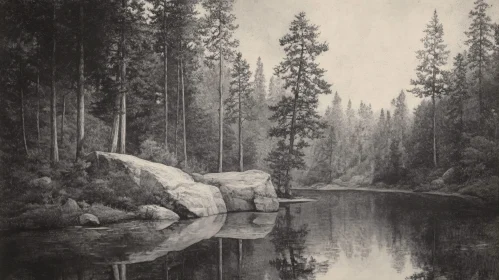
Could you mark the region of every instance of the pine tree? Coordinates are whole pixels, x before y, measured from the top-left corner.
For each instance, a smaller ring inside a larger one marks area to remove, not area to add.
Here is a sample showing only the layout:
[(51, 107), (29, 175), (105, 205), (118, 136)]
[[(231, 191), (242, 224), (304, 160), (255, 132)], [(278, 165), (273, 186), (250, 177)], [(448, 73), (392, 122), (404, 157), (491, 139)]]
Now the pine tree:
[(85, 42), (84, 33), (85, 33), (84, 26), (84, 4), (82, 0), (81, 0), (79, 4), (79, 35), (78, 50), (79, 54), (78, 71), (78, 79), (77, 86), (78, 84), (77, 101), (78, 102), (77, 109), (77, 124), (76, 155), (76, 159), (81, 158), (83, 151), (83, 144), (85, 132), (84, 128), (85, 120), (85, 97), (84, 86), (85, 82), (84, 69), (85, 58), (84, 53), (84, 40)]
[[(280, 44), (284, 49), (286, 56), (282, 62), (275, 68), (275, 75), (283, 79), (286, 89), (291, 89), (293, 96), (289, 97), (284, 96), (276, 105), (270, 107), (273, 114), (270, 120), (277, 121), (276, 126), (272, 127), (269, 133), (270, 137), (277, 137), (290, 140), (287, 144), (281, 139), (275, 153), (271, 153), (268, 159), (276, 165), (275, 160), (281, 161), (285, 166), (278, 166), (285, 169), (278, 171), (280, 177), (284, 174), (285, 191), (286, 195), (290, 195), (290, 184), (289, 172), (295, 168), (300, 168), (304, 166), (302, 149), (309, 145), (307, 140), (317, 138), (324, 125), (320, 120), (317, 112), (318, 100), (318, 95), (331, 93), (330, 86), (323, 78), (325, 71), (316, 63), (316, 59), (319, 55), (328, 50), (328, 45), (317, 41), (319, 35), (317, 26), (310, 23), (303, 12), (296, 15), (290, 26), (289, 33), (280, 39)], [(281, 158), (276, 158), (275, 155), (281, 155)]]
[(53, 165), (59, 161), (59, 152), (57, 138), (57, 127), (56, 104), (57, 100), (56, 87), (56, 59), (57, 51), (56, 53), (57, 37), (57, 1), (53, 0), (53, 13), (52, 18), (53, 22), (52, 39), (51, 65), (51, 88), (50, 111), (51, 135), (51, 146), (50, 158)]
[(392, 137), (398, 141), (399, 145), (399, 150), (401, 158), (402, 167), (405, 167), (408, 159), (407, 158), (406, 147), (407, 139), (409, 132), (409, 116), (408, 107), (406, 101), (406, 96), (403, 89), (396, 98), (392, 100), (393, 112), (393, 121), (392, 128), (393, 132)]
[(439, 98), (447, 89), (447, 74), (442, 68), (446, 64), (449, 52), (446, 49), (443, 38), (444, 33), (443, 26), (439, 21), (436, 9), (433, 16), (424, 31), (425, 37), (421, 40), (425, 47), (421, 50), (417, 51), (417, 57), (419, 64), (416, 69), (416, 79), (410, 81), (414, 88), (409, 91), (419, 97), (431, 97), (433, 108), (433, 163), (435, 167), (438, 165), (437, 152), (437, 139), (436, 116), (436, 98)]
[(252, 113), (252, 109), (254, 105), (254, 101), (252, 97), (252, 92), (253, 90), (251, 82), (250, 84), (251, 74), (247, 61), (242, 58), (242, 54), (239, 52), (236, 56), (231, 73), (230, 93), (229, 97), (225, 100), (225, 103), (227, 114), (226, 118), (232, 123), (237, 121), (238, 127), (238, 136), (239, 158), (239, 171), (244, 172), (243, 145), (243, 122), (253, 119)]
[(232, 13), (234, 0), (203, 0), (202, 5), (206, 13), (201, 26), (203, 37), (204, 35), (204, 45), (209, 53), (207, 57), (210, 62), (218, 61), (219, 65), (219, 133), (218, 173), (223, 171), (223, 88), (222, 86), (224, 61), (230, 59), (233, 55), (233, 51), (239, 44), (238, 40), (232, 38), (234, 32), (238, 27), (235, 23), (235, 17)]
[(265, 99), (267, 95), (266, 88), (266, 80), (264, 74), (263, 63), (260, 57), (258, 57), (257, 64), (254, 77), (254, 92), (256, 99), (260, 105), (265, 103)]
[(492, 38), (492, 29), (491, 20), (487, 13), (487, 11), (490, 6), (483, 0), (478, 0), (474, 2), (475, 5), (474, 10), (470, 11), (469, 16), (472, 20), (469, 30), (465, 33), (469, 39), (465, 43), (469, 46), (468, 59), (468, 63), (473, 75), (477, 88), (479, 108), (478, 107), (479, 129), (484, 123), (485, 113), (483, 91), (483, 83), (486, 70), (489, 65), (491, 52), (493, 47)]

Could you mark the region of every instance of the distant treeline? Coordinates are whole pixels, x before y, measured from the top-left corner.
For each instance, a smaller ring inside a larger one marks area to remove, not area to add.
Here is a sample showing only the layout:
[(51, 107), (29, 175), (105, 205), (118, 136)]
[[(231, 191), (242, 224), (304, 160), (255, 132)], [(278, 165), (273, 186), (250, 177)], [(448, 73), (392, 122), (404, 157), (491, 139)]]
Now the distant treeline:
[(469, 13), (469, 29), (464, 31), (466, 50), (455, 55), (451, 62), (444, 39), (444, 25), (440, 23), (436, 10), (424, 30), (421, 47), (416, 56), (419, 62), (411, 82), (412, 87), (405, 90), (419, 97), (426, 97), (412, 113), (408, 110), (404, 90), (393, 100), (388, 108), (374, 113), (370, 105), (361, 102), (359, 110), (354, 110), (350, 101), (345, 111), (342, 107), (342, 100), (337, 93), (323, 120), (329, 124), (326, 132), (321, 139), (315, 142), (308, 161), (310, 167), (309, 171), (302, 175), (302, 183), (307, 185), (319, 182), (330, 183), (336, 178), (342, 177), (346, 180), (355, 175), (363, 175), (377, 182), (392, 184), (401, 183), (417, 184), (428, 183), (453, 167), (453, 183), (462, 183), (499, 174), (499, 24), (494, 24), (487, 14), (489, 5), (482, 0), (476, 0), (474, 9)]

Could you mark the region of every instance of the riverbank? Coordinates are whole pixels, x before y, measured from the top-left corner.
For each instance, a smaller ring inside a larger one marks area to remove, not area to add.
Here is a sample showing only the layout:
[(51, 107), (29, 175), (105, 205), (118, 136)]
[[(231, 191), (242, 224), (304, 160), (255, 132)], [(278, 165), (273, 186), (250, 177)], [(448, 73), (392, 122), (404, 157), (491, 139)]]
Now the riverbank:
[(499, 201), (498, 197), (499, 189), (499, 183), (495, 184), (495, 178), (491, 178), (487, 183), (464, 185), (447, 185), (443, 184), (437, 187), (434, 185), (413, 186), (407, 185), (392, 185), (382, 184), (349, 186), (342, 186), (335, 184), (316, 184), (309, 187), (298, 187), (292, 189), (294, 190), (334, 191), (363, 191), (370, 192), (393, 193), (415, 194), (441, 196), (461, 198), (489, 208), (498, 209)]
[(52, 167), (47, 175), (32, 179), (22, 173), (20, 183), (9, 188), (2, 188), (0, 207), (0, 229), (43, 229), (60, 228), (77, 225), (88, 226), (103, 225), (137, 219), (154, 220), (170, 219), (172, 220), (198, 218), (231, 212), (277, 212), (279, 207), (277, 196), (269, 174), (262, 171), (254, 170), (249, 171), (200, 174), (189, 174), (180, 169), (129, 155), (100, 152), (94, 152), (86, 156), (86, 160), (69, 166)]

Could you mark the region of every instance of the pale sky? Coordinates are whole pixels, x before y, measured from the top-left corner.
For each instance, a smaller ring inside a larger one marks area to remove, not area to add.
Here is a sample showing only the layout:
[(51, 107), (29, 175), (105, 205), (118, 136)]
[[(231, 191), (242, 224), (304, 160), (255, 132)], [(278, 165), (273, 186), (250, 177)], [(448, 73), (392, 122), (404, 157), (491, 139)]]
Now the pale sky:
[[(473, 6), (474, 0), (236, 0), (234, 10), (239, 28), (236, 32), (236, 36), (240, 41), (240, 50), (254, 71), (258, 55), (263, 59), (267, 83), (273, 71), (274, 66), (278, 64), (284, 55), (278, 41), (288, 30), (291, 21), (298, 12), (304, 11), (311, 22), (320, 26), (321, 40), (329, 42), (329, 51), (321, 56), (319, 60), (321, 66), (327, 70), (326, 80), (333, 84), (332, 91), (338, 91), (343, 100), (343, 107), (351, 99), (355, 108), (362, 100), (372, 104), (374, 110), (389, 107), (390, 102), (401, 90), (410, 88), (410, 79), (415, 77), (415, 70), (417, 63), (415, 52), (422, 47), (423, 31), (436, 8), (444, 28), (444, 38), (451, 53), (447, 64), (452, 66), (452, 58), (460, 51), (466, 49), (464, 33), (468, 28), (470, 22), (468, 15)], [(493, 22), (499, 22), (499, 0), (487, 0), (490, 6), (489, 15)], [(332, 101), (332, 95), (320, 98), (320, 109), (323, 110)], [(408, 93), (408, 104), (412, 108), (419, 104), (420, 100)]]

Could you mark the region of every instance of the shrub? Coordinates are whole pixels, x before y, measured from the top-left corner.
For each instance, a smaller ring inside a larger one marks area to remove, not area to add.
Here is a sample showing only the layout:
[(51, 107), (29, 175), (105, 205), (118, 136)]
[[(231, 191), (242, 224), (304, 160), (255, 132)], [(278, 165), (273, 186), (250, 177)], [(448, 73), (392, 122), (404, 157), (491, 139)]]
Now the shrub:
[(171, 166), (177, 166), (178, 162), (175, 156), (171, 153), (167, 151), (164, 147), (160, 145), (155, 141), (148, 139), (141, 143), (140, 148), (140, 154), (137, 156), (143, 159)]
[(497, 174), (497, 166), (499, 166), (498, 149), (494, 142), (489, 140), (484, 137), (480, 136), (476, 136), (471, 139), (469, 146), (464, 149), (463, 154), (463, 158), (461, 162), (463, 166), (463, 175), (468, 179), (472, 179)]

